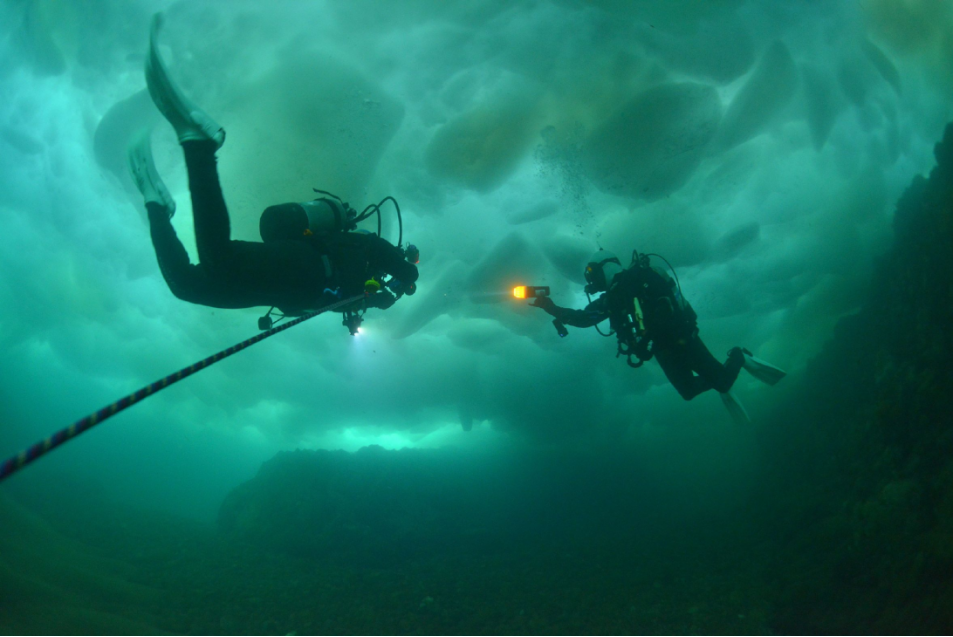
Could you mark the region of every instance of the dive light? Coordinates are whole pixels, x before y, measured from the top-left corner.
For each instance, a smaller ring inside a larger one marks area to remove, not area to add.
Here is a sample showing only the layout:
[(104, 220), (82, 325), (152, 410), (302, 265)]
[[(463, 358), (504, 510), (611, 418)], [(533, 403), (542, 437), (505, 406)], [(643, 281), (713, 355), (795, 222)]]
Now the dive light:
[(528, 299), (540, 297), (546, 297), (550, 296), (550, 286), (529, 286), (521, 285), (519, 286), (515, 286), (512, 291), (514, 298), (519, 299)]
[[(514, 287), (512, 291), (514, 297), (518, 299), (528, 299), (546, 297), (550, 296), (550, 286), (528, 286), (520, 285)], [(552, 322), (559, 336), (564, 337), (568, 336), (568, 331), (562, 322), (557, 318)]]
[(356, 336), (359, 332), (363, 319), (359, 313), (345, 310), (342, 325), (344, 325), (348, 328), (349, 332), (352, 336)]

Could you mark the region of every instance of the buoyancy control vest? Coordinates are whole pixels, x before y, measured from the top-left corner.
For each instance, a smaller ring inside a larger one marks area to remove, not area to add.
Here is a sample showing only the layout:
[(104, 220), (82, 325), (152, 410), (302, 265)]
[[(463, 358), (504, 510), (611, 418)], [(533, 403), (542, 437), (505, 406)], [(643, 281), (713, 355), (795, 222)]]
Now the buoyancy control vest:
[(619, 340), (627, 347), (632, 348), (638, 339), (648, 339), (661, 344), (677, 343), (691, 337), (697, 329), (697, 315), (689, 303), (682, 295), (674, 279), (662, 268), (635, 264), (614, 277), (607, 295), (607, 300), (611, 326), (615, 331)]
[[(300, 241), (311, 245), (319, 254), (324, 268), (326, 288), (316, 292), (336, 298), (349, 297), (365, 293), (359, 308), (348, 306), (341, 310), (345, 315), (345, 323), (353, 335), (361, 321), (360, 316), (367, 307), (389, 307), (396, 299), (405, 294), (411, 295), (417, 290), (412, 280), (405, 285), (394, 279), (387, 281), (386, 276), (395, 274), (382, 268), (385, 261), (378, 252), (381, 247), (380, 242), (394, 248), (381, 239), (381, 206), (388, 201), (392, 202), (397, 213), (399, 236), (396, 248), (400, 259), (415, 264), (419, 262), (419, 251), (414, 245), (402, 246), (403, 224), (399, 205), (393, 197), (387, 196), (379, 203), (371, 204), (359, 214), (337, 195), (314, 188), (315, 193), (328, 195), (308, 202), (279, 204), (266, 209), (260, 217), (260, 234), (264, 242), (283, 241)], [(377, 234), (358, 229), (358, 224), (376, 214), (378, 218)], [(273, 323), (270, 317), (273, 308), (258, 321), (260, 329), (269, 329)], [(284, 310), (284, 315), (294, 315), (307, 310)], [(381, 286), (386, 286), (390, 291), (384, 291)]]
[(384, 273), (372, 271), (371, 260), (368, 251), (368, 233), (359, 231), (353, 232), (327, 232), (308, 236), (304, 239), (316, 248), (322, 256), (330, 261), (331, 269), (329, 280), (331, 284), (343, 296), (358, 294), (365, 290), (365, 284), (369, 279), (382, 277)]
[[(332, 298), (344, 298), (357, 295), (364, 291), (366, 282), (377, 273), (370, 273), (366, 236), (364, 231), (350, 232), (356, 225), (354, 221), (356, 214), (347, 204), (333, 198), (320, 198), (308, 202), (276, 204), (265, 209), (260, 218), (259, 230), (263, 241), (267, 243), (278, 241), (298, 241), (312, 246), (320, 256), (325, 276), (325, 290), (315, 290), (317, 296), (323, 294)], [(284, 316), (293, 316), (305, 312), (309, 308), (278, 308)], [(271, 327), (271, 320), (259, 321), (260, 328)]]

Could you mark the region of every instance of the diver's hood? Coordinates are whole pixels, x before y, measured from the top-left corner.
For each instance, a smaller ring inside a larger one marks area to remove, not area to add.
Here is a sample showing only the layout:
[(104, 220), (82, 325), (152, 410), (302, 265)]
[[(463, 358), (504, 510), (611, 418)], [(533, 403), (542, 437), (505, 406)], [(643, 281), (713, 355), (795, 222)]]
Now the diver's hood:
[(623, 271), (620, 261), (614, 253), (604, 250), (600, 250), (592, 255), (587, 264), (584, 274), (587, 282), (586, 291), (589, 294), (606, 291), (614, 277)]

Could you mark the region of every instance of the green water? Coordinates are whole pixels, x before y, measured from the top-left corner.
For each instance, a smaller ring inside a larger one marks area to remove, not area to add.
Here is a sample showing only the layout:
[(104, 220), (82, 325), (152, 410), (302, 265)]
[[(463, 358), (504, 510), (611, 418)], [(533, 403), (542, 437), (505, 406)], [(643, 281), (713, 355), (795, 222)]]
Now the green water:
[[(141, 387), (252, 336), (265, 309), (221, 310), (179, 301), (160, 276), (141, 201), (125, 166), (128, 142), (150, 125), (158, 172), (179, 206), (172, 223), (195, 263), (193, 217), (181, 148), (144, 91), (143, 62), (151, 15), (165, 11), (160, 51), (184, 91), (229, 131), (217, 163), (235, 240), (258, 241), (260, 211), (271, 204), (307, 200), (316, 186), (339, 194), (357, 208), (391, 195), (401, 202), (405, 239), (421, 248), (419, 291), (384, 312), (369, 311), (362, 336), (351, 338), (337, 316), (318, 317), (197, 374), (101, 424), (0, 485), (0, 633), (20, 634), (951, 634), (953, 622), (953, 134), (944, 128), (953, 118), (953, 6), (949, 2), (720, 0), (253, 1), (0, 0), (0, 460)], [(560, 306), (582, 308), (585, 260), (600, 247), (626, 258), (635, 249), (665, 256), (699, 318), (700, 335), (716, 357), (741, 344), (790, 373), (772, 388), (743, 372), (732, 390), (751, 415), (750, 427), (733, 422), (713, 391), (683, 402), (655, 360), (634, 371), (616, 357), (616, 342), (580, 328), (558, 337), (548, 316), (507, 296), (511, 284), (546, 285)], [(396, 241), (397, 221), (386, 205), (381, 233)]]

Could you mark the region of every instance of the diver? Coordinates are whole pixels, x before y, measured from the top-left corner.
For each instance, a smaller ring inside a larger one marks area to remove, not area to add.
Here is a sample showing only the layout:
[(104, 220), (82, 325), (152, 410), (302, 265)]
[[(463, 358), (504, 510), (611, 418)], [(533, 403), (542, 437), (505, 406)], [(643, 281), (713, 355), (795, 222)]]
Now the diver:
[[(153, 16), (150, 33), (150, 46), (145, 65), (146, 82), (153, 102), (175, 130), (184, 153), (193, 208), (195, 235), (200, 263), (192, 264), (170, 221), (176, 205), (155, 169), (148, 130), (129, 148), (128, 157), (133, 179), (145, 200), (153, 245), (162, 275), (174, 295), (187, 302), (227, 309), (272, 305), (288, 316), (317, 310), (341, 300), (363, 294), (359, 309), (351, 304), (343, 308), (345, 315), (371, 307), (386, 309), (404, 294), (414, 294), (417, 277), (416, 250), (411, 246), (405, 251), (374, 234), (354, 230), (357, 222), (371, 214), (359, 216), (339, 198), (323, 198), (301, 204), (283, 204), (267, 208), (262, 215), (260, 227), (263, 242), (230, 240), (230, 222), (217, 171), (215, 154), (225, 140), (225, 130), (191, 102), (175, 87), (158, 52), (157, 38), (162, 14)], [(380, 284), (388, 274), (390, 278), (382, 289)]]
[(602, 250), (592, 256), (584, 271), (587, 297), (598, 292), (603, 293), (581, 310), (558, 307), (548, 295), (536, 296), (530, 303), (551, 315), (561, 335), (567, 334), (562, 324), (578, 327), (592, 327), (607, 319), (618, 340), (618, 355), (625, 355), (630, 366), (639, 367), (653, 357), (657, 359), (665, 375), (686, 402), (711, 389), (719, 392), (732, 414), (742, 420), (733, 408), (743, 409), (729, 393), (742, 367), (764, 382), (774, 385), (785, 373), (753, 357), (749, 351), (739, 347), (731, 348), (725, 363), (720, 363), (710, 352), (699, 336), (696, 313), (681, 293), (680, 286), (666, 271), (651, 264), (650, 257), (634, 252), (631, 266), (624, 269), (616, 254)]

